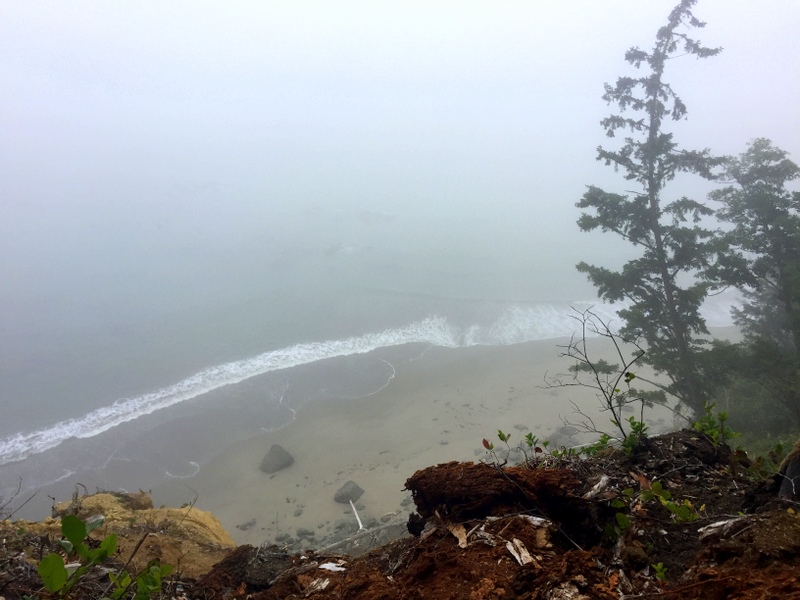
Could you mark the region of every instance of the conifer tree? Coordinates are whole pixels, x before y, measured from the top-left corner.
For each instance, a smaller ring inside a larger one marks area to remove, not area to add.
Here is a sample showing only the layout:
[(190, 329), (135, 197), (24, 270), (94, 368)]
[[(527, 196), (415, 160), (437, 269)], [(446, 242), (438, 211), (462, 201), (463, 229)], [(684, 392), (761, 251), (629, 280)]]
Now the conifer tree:
[(733, 184), (712, 192), (708, 197), (723, 204), (716, 216), (734, 225), (727, 235), (732, 247), (742, 253), (745, 265), (743, 274), (735, 278), (727, 278), (726, 283), (741, 288), (744, 298), (743, 306), (734, 312), (735, 321), (743, 330), (745, 341), (743, 347), (744, 359), (739, 364), (738, 374), (756, 381), (776, 399), (800, 422), (800, 192), (787, 190), (787, 185), (800, 177), (800, 166), (789, 159), (786, 152), (773, 146), (769, 139), (760, 138), (751, 142), (747, 151), (738, 158), (728, 160), (724, 174)]
[(712, 210), (700, 203), (685, 197), (670, 199), (666, 187), (679, 172), (713, 178), (712, 169), (722, 163), (707, 150), (693, 151), (681, 149), (668, 130), (668, 122), (686, 119), (687, 108), (665, 78), (666, 66), (678, 59), (713, 57), (722, 48), (707, 48), (689, 35), (690, 30), (705, 27), (691, 12), (696, 0), (682, 0), (670, 13), (667, 24), (659, 29), (652, 49), (648, 52), (633, 46), (625, 55), (625, 60), (643, 73), (638, 76), (623, 76), (613, 85), (606, 84), (603, 99), (620, 110), (600, 122), (609, 138), (628, 132), (619, 149), (598, 148), (598, 159), (620, 172), (635, 190), (620, 195), (590, 185), (577, 206), (585, 210), (577, 222), (582, 231), (600, 230), (617, 234), (640, 250), (639, 256), (628, 262), (618, 271), (581, 262), (577, 267), (596, 287), (601, 298), (608, 302), (626, 301), (626, 308), (619, 312), (624, 321), (620, 335), (644, 340), (648, 350), (644, 360), (672, 382), (664, 388), (695, 412), (702, 411), (708, 392), (698, 357), (703, 341), (696, 336), (709, 333), (699, 310), (712, 285), (702, 274), (722, 258), (724, 250), (721, 240), (714, 232), (701, 226), (702, 219), (713, 214)]

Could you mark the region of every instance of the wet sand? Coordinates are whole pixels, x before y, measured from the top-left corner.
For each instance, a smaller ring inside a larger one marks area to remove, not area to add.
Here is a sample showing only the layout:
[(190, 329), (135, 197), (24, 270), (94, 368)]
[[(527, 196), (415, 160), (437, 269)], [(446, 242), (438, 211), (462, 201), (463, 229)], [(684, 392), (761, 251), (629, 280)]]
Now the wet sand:
[[(353, 480), (366, 491), (358, 502), (362, 519), (404, 512), (404, 483), (417, 469), (452, 460), (477, 460), (488, 457), (480, 443), (485, 436), (500, 446), (496, 436), (498, 428), (511, 433), (512, 446), (521, 440), (528, 429), (542, 438), (552, 438), (558, 443), (580, 443), (583, 438), (561, 436), (562, 417), (574, 417), (571, 400), (596, 417), (597, 401), (592, 390), (574, 387), (547, 388), (545, 379), (567, 371), (570, 361), (557, 355), (567, 340), (545, 340), (502, 347), (424, 348), (410, 357), (409, 348), (382, 349), (372, 353), (392, 365), (396, 374), (382, 390), (362, 398), (312, 403), (299, 411), (294, 422), (278, 431), (267, 432), (236, 444), (206, 463), (196, 476), (153, 488), (154, 499), (170, 506), (191, 500), (197, 492), (197, 506), (214, 513), (238, 543), (258, 544), (286, 533), (294, 535), (299, 527), (315, 530), (318, 540), (341, 519), (355, 520), (348, 505), (337, 504), (332, 496), (347, 480)], [(280, 444), (296, 458), (293, 466), (269, 476), (259, 470), (260, 462), (272, 444)], [(605, 352), (609, 349), (597, 340), (592, 347)], [(665, 429), (672, 425), (657, 415)], [(250, 522), (246, 531), (236, 527)]]

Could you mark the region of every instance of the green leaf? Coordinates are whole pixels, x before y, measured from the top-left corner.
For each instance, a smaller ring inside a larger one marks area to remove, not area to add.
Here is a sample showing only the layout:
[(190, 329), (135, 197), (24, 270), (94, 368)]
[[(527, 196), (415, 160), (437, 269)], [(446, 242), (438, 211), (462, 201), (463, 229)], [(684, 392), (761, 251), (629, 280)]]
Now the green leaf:
[(86, 525), (81, 519), (73, 515), (68, 515), (62, 518), (62, 533), (67, 540), (68, 540), (76, 547), (83, 541), (87, 534)]
[(610, 538), (614, 539), (618, 537), (620, 532), (615, 527), (612, 523), (608, 522), (604, 527), (604, 535)]
[(631, 522), (628, 516), (623, 513), (618, 512), (614, 515), (619, 526), (622, 530), (626, 530), (631, 526)]
[(112, 593), (112, 597), (117, 600), (125, 594), (132, 581), (131, 576), (127, 571), (124, 571), (118, 575), (109, 572), (109, 576), (114, 585), (114, 590)]
[(117, 544), (118, 539), (116, 533), (112, 533), (104, 538), (101, 542), (98, 550), (101, 551), (98, 556), (98, 560), (101, 562), (106, 560), (116, 550)]
[(75, 545), (74, 552), (83, 560), (90, 560), (90, 550), (88, 546), (84, 543), (80, 543)]
[(37, 569), (45, 587), (50, 593), (56, 593), (60, 591), (66, 583), (68, 577), (68, 573), (62, 558), (59, 554), (51, 553), (42, 558)]

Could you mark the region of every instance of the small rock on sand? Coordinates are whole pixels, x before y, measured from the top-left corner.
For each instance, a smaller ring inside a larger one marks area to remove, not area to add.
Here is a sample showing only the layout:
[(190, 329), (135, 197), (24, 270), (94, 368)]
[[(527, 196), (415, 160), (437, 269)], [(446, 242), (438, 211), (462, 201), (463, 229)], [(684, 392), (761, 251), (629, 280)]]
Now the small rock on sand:
[(237, 525), (236, 524), (236, 528), (242, 530), (242, 531), (246, 531), (252, 528), (256, 523), (256, 519), (252, 519), (244, 523)]
[(271, 474), (286, 468), (292, 465), (294, 461), (293, 456), (281, 446), (274, 443), (260, 464), (260, 470), (267, 474)]
[(354, 502), (358, 500), (362, 495), (364, 491), (360, 486), (350, 479), (335, 493), (334, 498), (335, 502), (344, 504), (348, 504), (351, 500)]

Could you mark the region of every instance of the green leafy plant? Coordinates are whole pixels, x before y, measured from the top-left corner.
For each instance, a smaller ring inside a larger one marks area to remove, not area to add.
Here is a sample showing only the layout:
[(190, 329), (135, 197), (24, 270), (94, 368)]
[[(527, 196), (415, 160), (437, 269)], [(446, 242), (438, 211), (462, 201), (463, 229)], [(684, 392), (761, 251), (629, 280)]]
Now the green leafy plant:
[(698, 511), (689, 500), (678, 501), (674, 501), (671, 494), (668, 490), (664, 489), (662, 484), (657, 481), (653, 481), (649, 489), (641, 490), (640, 499), (645, 503), (657, 498), (662, 505), (670, 512), (674, 520), (678, 523), (688, 523), (696, 521), (699, 517), (699, 512), (706, 508), (702, 505)]
[(550, 444), (550, 440), (540, 440), (533, 432), (528, 432), (524, 437), (518, 448), (525, 458), (526, 464), (530, 465), (534, 463), (538, 463), (548, 453), (554, 457), (556, 450), (550, 451), (548, 448)]
[(633, 526), (633, 521), (631, 517), (631, 509), (638, 503), (645, 504), (657, 499), (671, 514), (676, 523), (690, 523), (696, 521), (705, 507), (701, 506), (698, 510), (689, 500), (677, 501), (673, 499), (671, 494), (659, 481), (653, 481), (649, 488), (643, 489), (637, 494), (633, 488), (627, 488), (622, 490), (617, 497), (610, 501), (610, 507), (617, 509), (613, 521), (607, 523), (604, 528), (604, 534), (612, 540), (619, 537)]
[(136, 589), (132, 600), (148, 600), (152, 594), (159, 593), (162, 588), (164, 580), (172, 571), (171, 565), (162, 565), (157, 561), (151, 561), (138, 575), (134, 581), (131, 574), (124, 570), (118, 574), (108, 574), (114, 585), (114, 589), (110, 596), (115, 600), (120, 600), (126, 596), (128, 591), (134, 582), (136, 583)]
[(646, 424), (643, 420), (637, 420), (633, 415), (626, 420), (630, 424), (630, 428), (627, 434), (622, 441), (622, 447), (627, 454), (632, 454), (635, 449), (639, 446), (643, 439), (647, 437), (648, 426)]
[(80, 566), (76, 568), (66, 566), (61, 554), (53, 553), (49, 554), (40, 561), (37, 571), (41, 577), (46, 590), (61, 597), (67, 597), (70, 591), (84, 576), (91, 567), (106, 561), (116, 549), (117, 541), (117, 535), (112, 533), (102, 540), (98, 548), (90, 549), (84, 540), (89, 532), (102, 524), (102, 521), (96, 521), (88, 525), (80, 519), (72, 515), (67, 515), (62, 520), (62, 534), (64, 538), (59, 542), (68, 557), (75, 556), (80, 559)]
[[(632, 526), (632, 521), (627, 513), (620, 510), (614, 514), (614, 521), (607, 523), (604, 529), (605, 535), (613, 540), (619, 537)], [(621, 496), (612, 500), (610, 504), (613, 508), (628, 510), (633, 503), (634, 491), (632, 488), (627, 488), (621, 491)]]
[(506, 464), (511, 453), (511, 448), (509, 444), (509, 440), (512, 434), (507, 434), (502, 431), (502, 429), (498, 429), (497, 436), (498, 434), (498, 439), (506, 445), (506, 459), (501, 462), (495, 450), (495, 445), (484, 438), (482, 442), (484, 448), (492, 455), (494, 463), (501, 466)]
[(562, 446), (561, 448), (555, 448), (550, 452), (551, 456), (557, 458), (578, 457), (583, 453), (583, 449), (579, 447), (566, 447)]
[(511, 435), (512, 434), (508, 434), (504, 433), (501, 429), (498, 429), (498, 438), (508, 446), (508, 440), (510, 439)]
[(693, 429), (707, 436), (716, 446), (724, 443), (728, 440), (738, 437), (740, 434), (732, 430), (726, 423), (728, 419), (728, 412), (721, 411), (714, 415), (713, 410), (716, 403), (705, 403), (705, 415), (692, 424)]
[(498, 438), (506, 447), (506, 457), (504, 461), (500, 461), (495, 450), (495, 445), (484, 438), (483, 443), (484, 448), (492, 455), (495, 463), (505, 465), (513, 451), (517, 451), (525, 458), (525, 462), (529, 464), (535, 460), (534, 457), (543, 452), (542, 448), (546, 448), (550, 443), (546, 441), (542, 442), (532, 432), (528, 432), (516, 448), (512, 448), (509, 442), (511, 435), (510, 433), (505, 433), (502, 429), (498, 429), (497, 434)]
[(507, 461), (501, 461), (496, 452), (494, 443), (490, 442), (487, 438), (483, 438), (482, 443), (483, 446), (490, 455), (495, 466), (500, 466), (504, 465)]
[[(71, 590), (82, 581), (93, 566), (106, 563), (116, 550), (118, 539), (116, 534), (112, 533), (107, 536), (93, 550), (86, 542), (88, 534), (103, 523), (102, 518), (88, 523), (73, 515), (63, 517), (61, 527), (63, 538), (59, 543), (67, 558), (78, 558), (78, 566), (66, 564), (60, 553), (48, 553), (39, 563), (37, 570), (48, 593), (59, 598), (69, 598)], [(118, 600), (128, 597), (128, 593), (135, 582), (133, 600), (148, 600), (152, 594), (160, 592), (165, 578), (172, 572), (172, 566), (162, 565), (157, 561), (152, 561), (135, 577), (124, 568), (117, 573), (109, 572), (111, 584), (106, 592), (113, 586), (111, 598)]]
[(589, 456), (593, 456), (598, 453), (609, 448), (610, 443), (613, 439), (610, 435), (606, 433), (602, 433), (599, 439), (595, 442), (583, 448), (583, 453)]
[(662, 562), (651, 564), (651, 566), (655, 573), (655, 578), (664, 585), (667, 581), (667, 574), (666, 576), (667, 569)]
[(499, 440), (506, 445), (504, 461), (499, 457), (494, 443), (485, 438), (482, 441), (482, 445), (491, 456), (495, 465), (502, 466), (506, 464), (512, 453), (517, 452), (523, 457), (526, 465), (532, 466), (552, 463), (546, 461), (548, 457), (555, 459), (580, 456), (585, 450), (579, 447), (571, 448), (550, 448), (550, 440), (542, 440), (530, 431), (526, 434), (516, 447), (512, 447), (509, 442), (511, 435), (498, 428), (497, 436)]

